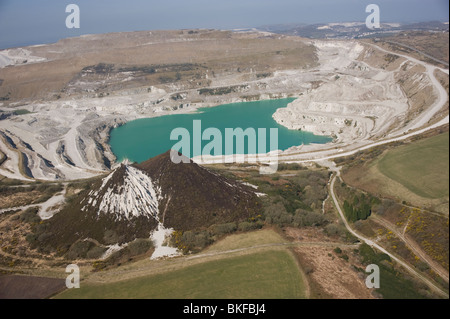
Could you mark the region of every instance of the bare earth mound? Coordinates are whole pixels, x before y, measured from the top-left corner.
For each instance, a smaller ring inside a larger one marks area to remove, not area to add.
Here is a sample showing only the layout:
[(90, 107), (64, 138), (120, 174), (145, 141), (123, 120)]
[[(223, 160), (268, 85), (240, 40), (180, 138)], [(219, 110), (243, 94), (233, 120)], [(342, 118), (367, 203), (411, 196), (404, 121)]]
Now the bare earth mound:
[(37, 277), (13, 275), (7, 275), (3, 276), (0, 276), (0, 299), (40, 299), (47, 298), (65, 289), (65, 280), (63, 279)]

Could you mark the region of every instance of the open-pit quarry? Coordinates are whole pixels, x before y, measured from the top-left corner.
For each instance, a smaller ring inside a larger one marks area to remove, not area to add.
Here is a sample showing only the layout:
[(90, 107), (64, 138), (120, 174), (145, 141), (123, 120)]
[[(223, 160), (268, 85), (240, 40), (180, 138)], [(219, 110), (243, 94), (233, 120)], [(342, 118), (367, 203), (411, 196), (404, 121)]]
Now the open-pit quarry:
[[(13, 179), (62, 180), (80, 179), (106, 173), (115, 165), (116, 159), (108, 144), (110, 129), (135, 119), (191, 112), (201, 107), (211, 107), (226, 103), (290, 97), (298, 98), (285, 108), (277, 110), (272, 116), (278, 123), (290, 129), (307, 131), (332, 137), (332, 143), (294, 146), (287, 150), (258, 157), (261, 161), (271, 161), (275, 155), (278, 161), (294, 162), (326, 160), (352, 153), (362, 149), (404, 138), (448, 123), (448, 94), (436, 78), (436, 72), (442, 72), (448, 76), (448, 69), (442, 69), (408, 56), (389, 51), (371, 43), (351, 40), (312, 40), (263, 32), (238, 32), (207, 30), (182, 30), (91, 35), (62, 40), (57, 43), (0, 51), (0, 175)], [(224, 159), (209, 156), (193, 159), (200, 163), (213, 163)]]

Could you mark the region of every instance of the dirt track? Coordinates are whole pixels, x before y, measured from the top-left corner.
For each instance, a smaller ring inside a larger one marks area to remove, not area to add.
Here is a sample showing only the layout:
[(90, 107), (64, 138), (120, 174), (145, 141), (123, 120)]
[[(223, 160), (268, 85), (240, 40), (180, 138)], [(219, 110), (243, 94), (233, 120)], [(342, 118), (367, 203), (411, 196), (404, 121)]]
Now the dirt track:
[(418, 256), (423, 260), (442, 278), (448, 283), (449, 281), (449, 275), (447, 271), (443, 267), (437, 263), (424, 252), (416, 242), (403, 233), (402, 233), (393, 225), (389, 222), (379, 216), (375, 216), (375, 221), (381, 224), (385, 227), (391, 231), (398, 237)]
[(338, 201), (334, 191), (334, 185), (336, 181), (338, 174), (335, 174), (330, 184), (330, 193), (336, 208), (347, 230), (354, 236), (364, 242), (368, 245), (386, 254), (393, 260), (403, 267), (410, 273), (415, 277), (422, 281), (429, 287), (437, 293), (445, 298), (449, 297), (448, 293), (443, 290), (423, 275), (419, 273), (405, 262), (400, 259), (376, 243), (369, 239), (363, 236), (352, 229), (346, 219)]

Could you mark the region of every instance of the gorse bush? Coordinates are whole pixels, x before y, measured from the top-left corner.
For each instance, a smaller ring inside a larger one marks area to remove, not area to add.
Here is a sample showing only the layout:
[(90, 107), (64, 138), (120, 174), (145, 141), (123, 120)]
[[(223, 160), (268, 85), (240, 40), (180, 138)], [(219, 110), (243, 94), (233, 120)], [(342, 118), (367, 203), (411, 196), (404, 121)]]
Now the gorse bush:
[(297, 210), (293, 218), (293, 225), (298, 227), (309, 226), (321, 226), (327, 224), (328, 222), (327, 218), (321, 213), (309, 211), (305, 211), (301, 209)]
[(281, 202), (277, 202), (270, 205), (266, 207), (264, 213), (266, 223), (273, 224), (280, 226), (286, 226), (291, 224), (293, 220), (293, 215), (287, 212), (285, 207)]
[(149, 250), (154, 247), (152, 240), (148, 239), (144, 239), (140, 238), (141, 239), (137, 239), (132, 242), (128, 244), (127, 248), (130, 253), (130, 255), (135, 256), (139, 255), (144, 254)]
[(212, 230), (215, 235), (219, 235), (229, 234), (234, 232), (237, 230), (237, 226), (236, 223), (226, 223), (224, 224), (213, 225), (212, 227)]
[(336, 224), (328, 224), (324, 229), (325, 233), (329, 236), (332, 236), (341, 235), (342, 231), (340, 226)]
[(70, 246), (69, 250), (68, 251), (65, 256), (67, 259), (72, 260), (80, 258), (86, 258), (88, 253), (91, 248), (95, 247), (95, 244), (89, 241), (79, 241)]
[(297, 209), (294, 214), (288, 213), (284, 206), (281, 202), (277, 202), (267, 206), (264, 213), (266, 223), (277, 225), (281, 227), (286, 226), (302, 227), (311, 226), (319, 226), (326, 225), (328, 222), (327, 218), (321, 213), (312, 211), (308, 211), (303, 209)]
[(213, 239), (210, 232), (205, 230), (206, 231), (197, 231), (199, 232), (192, 231), (188, 231), (184, 232), (178, 231), (173, 232), (170, 243), (171, 245), (176, 247), (184, 253), (195, 252), (199, 251), (211, 244), (213, 241)]
[(96, 247), (91, 248), (86, 254), (86, 257), (89, 259), (100, 259), (107, 250), (106, 248), (96, 246)]
[(36, 214), (39, 212), (39, 208), (37, 207), (29, 207), (31, 208), (27, 208), (23, 213), (21, 213), (19, 218), (20, 220), (31, 224), (40, 222), (41, 220), (41, 218)]

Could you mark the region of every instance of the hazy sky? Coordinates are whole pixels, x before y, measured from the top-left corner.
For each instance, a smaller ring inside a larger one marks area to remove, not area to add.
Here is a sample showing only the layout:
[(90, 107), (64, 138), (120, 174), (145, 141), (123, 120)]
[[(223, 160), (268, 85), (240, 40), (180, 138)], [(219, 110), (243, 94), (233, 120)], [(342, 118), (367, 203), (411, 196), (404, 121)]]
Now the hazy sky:
[[(109, 0), (0, 0), (0, 48), (32, 44), (54, 42), (61, 38), (94, 33), (163, 29), (202, 28), (215, 28), (228, 29), (261, 26), (267, 24), (296, 23), (317, 23), (355, 21), (366, 21), (365, 7), (372, 2), (380, 6), (381, 22), (415, 22), (436, 20), (448, 21), (449, 0), (279, 0)], [(65, 10), (66, 6), (73, 3), (80, 7), (81, 29), (67, 29), (64, 23), (68, 14)]]

